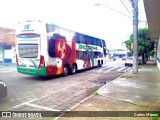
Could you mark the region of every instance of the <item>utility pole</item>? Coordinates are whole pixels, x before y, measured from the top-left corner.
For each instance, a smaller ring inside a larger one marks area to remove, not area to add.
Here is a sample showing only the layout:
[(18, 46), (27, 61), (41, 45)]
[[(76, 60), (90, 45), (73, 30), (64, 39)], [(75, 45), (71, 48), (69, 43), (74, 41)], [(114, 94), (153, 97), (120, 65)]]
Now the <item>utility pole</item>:
[(138, 0), (131, 0), (133, 9), (133, 72), (134, 74), (138, 74)]

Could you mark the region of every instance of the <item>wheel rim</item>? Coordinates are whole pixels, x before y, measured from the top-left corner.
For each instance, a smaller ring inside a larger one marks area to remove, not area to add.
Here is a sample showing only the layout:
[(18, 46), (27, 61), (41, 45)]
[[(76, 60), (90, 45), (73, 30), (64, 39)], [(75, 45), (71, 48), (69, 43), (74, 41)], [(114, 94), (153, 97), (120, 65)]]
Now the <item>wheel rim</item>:
[(72, 67), (72, 73), (75, 73), (76, 72), (76, 68), (74, 64)]
[(68, 74), (68, 70), (66, 66), (64, 69), (64, 75), (67, 75)]

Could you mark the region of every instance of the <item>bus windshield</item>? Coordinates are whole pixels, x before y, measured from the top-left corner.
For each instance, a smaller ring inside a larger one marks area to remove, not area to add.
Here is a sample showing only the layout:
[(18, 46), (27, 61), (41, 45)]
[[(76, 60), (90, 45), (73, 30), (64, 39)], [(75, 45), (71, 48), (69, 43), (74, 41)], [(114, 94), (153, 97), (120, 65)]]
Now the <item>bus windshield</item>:
[(38, 44), (18, 44), (18, 49), (19, 57), (22, 58), (37, 58), (38, 56)]
[(40, 35), (38, 34), (29, 33), (25, 34), (19, 34), (17, 35), (18, 49), (19, 57), (22, 58), (37, 58), (38, 56), (38, 42), (40, 38)]

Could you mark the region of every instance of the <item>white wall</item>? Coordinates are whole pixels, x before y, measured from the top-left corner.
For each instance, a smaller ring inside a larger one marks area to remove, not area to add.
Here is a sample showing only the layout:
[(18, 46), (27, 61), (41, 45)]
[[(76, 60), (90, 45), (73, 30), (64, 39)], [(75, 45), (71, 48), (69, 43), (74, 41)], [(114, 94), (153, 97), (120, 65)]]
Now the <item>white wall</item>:
[[(5, 50), (3, 54), (3, 46), (0, 46), (0, 63), (3, 63), (4, 59), (3, 61), (3, 57), (7, 58), (11, 58), (12, 59), (12, 63), (16, 63), (16, 59), (14, 51), (15, 51), (15, 46), (11, 46), (11, 50)], [(5, 55), (5, 53), (6, 53), (6, 54)]]

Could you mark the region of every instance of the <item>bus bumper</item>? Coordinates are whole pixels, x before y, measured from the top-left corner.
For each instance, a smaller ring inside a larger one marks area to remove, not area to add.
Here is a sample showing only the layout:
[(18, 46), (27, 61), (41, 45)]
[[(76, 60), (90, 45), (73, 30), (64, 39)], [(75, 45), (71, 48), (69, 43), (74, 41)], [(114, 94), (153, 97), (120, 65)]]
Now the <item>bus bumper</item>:
[(46, 76), (46, 67), (40, 68), (27, 68), (21, 67), (17, 67), (17, 71), (20, 73), (30, 75), (35, 75), (42, 76)]

